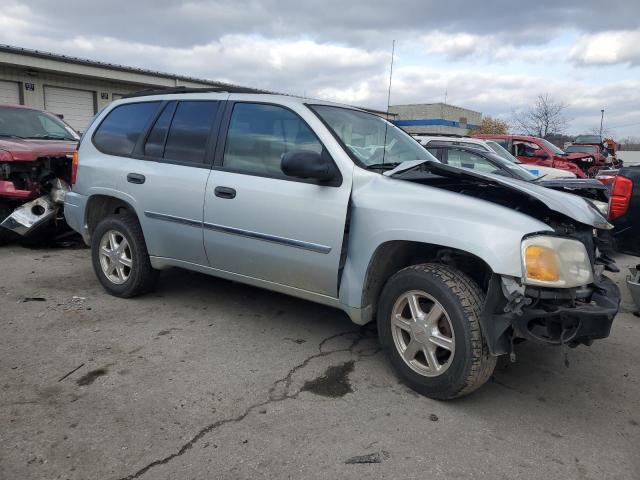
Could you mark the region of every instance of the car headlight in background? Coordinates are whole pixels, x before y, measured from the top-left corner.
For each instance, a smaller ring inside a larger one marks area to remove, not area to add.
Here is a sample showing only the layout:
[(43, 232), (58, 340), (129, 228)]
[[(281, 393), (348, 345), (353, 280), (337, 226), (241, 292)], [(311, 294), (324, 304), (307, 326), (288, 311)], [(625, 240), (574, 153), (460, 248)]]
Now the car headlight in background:
[(571, 288), (586, 285), (593, 282), (593, 273), (589, 257), (584, 244), (577, 240), (545, 235), (539, 235), (526, 238), (522, 243), (523, 283), (529, 285), (535, 285), (560, 288)]
[(589, 162), (589, 163), (594, 161), (594, 158), (592, 157), (586, 157), (582, 159), (583, 161), (588, 162)]

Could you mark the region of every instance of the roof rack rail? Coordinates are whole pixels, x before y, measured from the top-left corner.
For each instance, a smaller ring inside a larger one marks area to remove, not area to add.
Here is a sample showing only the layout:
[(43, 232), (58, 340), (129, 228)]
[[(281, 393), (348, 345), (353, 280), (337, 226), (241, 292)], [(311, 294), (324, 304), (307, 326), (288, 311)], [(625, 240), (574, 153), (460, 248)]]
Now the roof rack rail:
[(234, 93), (273, 93), (268, 91), (244, 87), (231, 86), (209, 87), (183, 87), (158, 88), (146, 89), (124, 95), (122, 98), (132, 98), (145, 96), (171, 94), (190, 93), (211, 93), (215, 92)]
[(455, 134), (441, 133), (417, 133), (413, 132), (409, 134), (412, 136), (418, 136), (439, 137), (446, 137), (465, 138), (471, 138), (470, 135)]

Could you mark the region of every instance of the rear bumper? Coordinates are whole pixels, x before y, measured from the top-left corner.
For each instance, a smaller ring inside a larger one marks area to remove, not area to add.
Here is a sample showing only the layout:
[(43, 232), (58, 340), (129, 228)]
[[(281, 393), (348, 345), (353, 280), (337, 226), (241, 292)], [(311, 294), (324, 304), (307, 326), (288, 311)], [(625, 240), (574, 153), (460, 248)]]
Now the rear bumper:
[(66, 222), (72, 229), (81, 234), (86, 244), (88, 244), (90, 240), (89, 232), (86, 223), (86, 216), (85, 214), (88, 197), (79, 194), (72, 191), (65, 193), (64, 214)]

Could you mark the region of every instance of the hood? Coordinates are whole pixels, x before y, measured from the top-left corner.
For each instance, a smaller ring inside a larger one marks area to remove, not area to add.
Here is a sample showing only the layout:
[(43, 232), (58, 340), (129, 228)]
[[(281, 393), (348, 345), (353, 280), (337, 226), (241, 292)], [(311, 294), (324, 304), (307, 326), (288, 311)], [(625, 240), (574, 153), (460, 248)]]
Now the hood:
[(580, 152), (569, 152), (562, 156), (563, 159), (574, 160), (580, 159), (588, 157), (594, 158), (597, 154), (595, 153), (590, 153), (592, 154)]
[[(478, 191), (477, 187), (488, 186), (500, 187), (516, 194), (515, 198), (509, 202), (509, 206), (515, 208), (518, 196), (523, 196), (530, 200), (542, 203), (549, 209), (583, 224), (602, 229), (608, 229), (612, 228), (605, 218), (588, 202), (583, 198), (576, 195), (550, 189), (534, 183), (486, 173), (481, 173), (454, 167), (437, 162), (426, 161), (421, 164), (423, 169), (427, 171), (406, 171), (417, 165), (414, 161), (405, 163), (412, 163), (405, 168), (396, 167), (395, 172), (384, 172), (388, 175), (390, 174), (396, 178), (423, 183), (433, 186), (439, 187), (438, 182), (432, 182), (434, 175), (461, 181), (461, 185), (457, 192), (465, 194), (471, 194)], [(473, 184), (475, 189), (465, 187)], [(451, 184), (446, 189), (452, 190)]]
[(61, 140), (20, 139), (13, 138), (0, 138), (0, 151), (7, 151), (11, 156), (13, 161), (34, 161), (40, 157), (58, 157), (72, 154), (76, 148), (77, 142), (73, 141)]

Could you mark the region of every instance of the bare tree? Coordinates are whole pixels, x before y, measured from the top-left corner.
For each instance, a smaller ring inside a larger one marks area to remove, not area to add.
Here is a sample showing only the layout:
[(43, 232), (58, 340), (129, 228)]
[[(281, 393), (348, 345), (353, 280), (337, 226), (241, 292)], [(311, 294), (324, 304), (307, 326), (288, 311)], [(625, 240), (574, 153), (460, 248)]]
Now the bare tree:
[(555, 133), (561, 133), (567, 128), (567, 120), (564, 113), (568, 105), (563, 102), (555, 100), (547, 93), (538, 95), (534, 104), (531, 108), (519, 111), (514, 111), (512, 116), (515, 129), (519, 130), (526, 134), (532, 135), (544, 138), (550, 134)]

